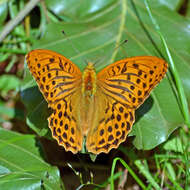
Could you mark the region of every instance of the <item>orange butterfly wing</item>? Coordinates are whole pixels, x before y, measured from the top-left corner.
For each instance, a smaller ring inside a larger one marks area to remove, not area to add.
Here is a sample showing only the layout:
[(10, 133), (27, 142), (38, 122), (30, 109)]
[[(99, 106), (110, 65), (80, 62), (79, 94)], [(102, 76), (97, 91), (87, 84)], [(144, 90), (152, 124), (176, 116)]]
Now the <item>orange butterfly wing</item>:
[(95, 116), (98, 118), (96, 123), (92, 127), (89, 132), (87, 138), (86, 144), (88, 151), (98, 154), (102, 152), (109, 152), (113, 148), (117, 148), (121, 142), (125, 141), (127, 135), (130, 131), (133, 124), (135, 120), (134, 114), (135, 110), (142, 104), (149, 95), (151, 91), (160, 81), (164, 77), (168, 67), (167, 63), (163, 60), (159, 58), (152, 56), (138, 56), (124, 59), (116, 62), (108, 66), (101, 71), (97, 75), (97, 88), (96, 101), (98, 105), (99, 113)]
[(98, 84), (105, 95), (110, 96), (115, 99), (120, 101), (124, 105), (131, 108), (137, 109), (145, 100), (149, 96), (150, 92), (160, 81), (164, 77), (167, 70), (168, 65), (164, 60), (157, 57), (151, 56), (137, 56), (135, 57), (127, 58), (116, 62), (103, 69), (102, 71), (98, 73), (97, 77), (98, 81)]
[(82, 80), (82, 74), (78, 67), (72, 63), (69, 59), (65, 58), (64, 56), (49, 50), (42, 50), (38, 49), (30, 52), (26, 55), (26, 61), (28, 65), (29, 69), (36, 80), (40, 90), (47, 101), (48, 102), (48, 106), (52, 108), (53, 112), (48, 119), (49, 126), (52, 132), (53, 137), (57, 140), (59, 144), (64, 146), (67, 151), (69, 150), (76, 153), (82, 149), (82, 143), (83, 139), (81, 130), (77, 122), (76, 113), (78, 108), (77, 106), (80, 100), (81, 90), (80, 88)]

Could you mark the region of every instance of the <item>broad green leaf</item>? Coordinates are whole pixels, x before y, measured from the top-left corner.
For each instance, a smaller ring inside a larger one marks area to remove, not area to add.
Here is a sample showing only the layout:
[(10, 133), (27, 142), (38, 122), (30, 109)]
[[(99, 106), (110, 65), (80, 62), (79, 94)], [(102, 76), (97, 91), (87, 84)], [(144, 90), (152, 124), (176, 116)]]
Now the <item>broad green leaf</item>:
[(180, 7), (183, 2), (184, 4), (184, 1), (182, 0), (149, 0), (150, 5), (153, 6), (164, 6), (162, 5), (166, 6), (172, 10), (178, 10)]
[[(86, 65), (85, 61), (96, 62), (96, 66), (97, 72), (114, 61), (127, 57), (141, 55), (154, 55), (159, 57), (163, 57), (167, 60), (166, 54), (163, 49), (159, 37), (155, 31), (142, 0), (128, 1), (124, 0), (120, 1), (109, 1), (109, 6), (102, 7), (95, 13), (81, 19), (70, 22), (51, 23), (47, 26), (47, 30), (43, 38), (34, 44), (34, 48), (50, 49), (62, 54), (78, 65), (82, 71)], [(150, 97), (138, 110), (136, 116), (137, 119), (132, 131), (131, 135), (135, 135), (134, 143), (137, 148), (142, 149), (150, 149), (165, 141), (171, 133), (183, 123), (183, 118), (180, 109), (175, 90), (175, 86), (168, 71), (167, 77), (153, 90)], [(159, 24), (170, 49), (183, 83), (188, 100), (190, 100), (190, 83), (189, 79), (190, 73), (190, 61), (189, 48), (190, 40), (189, 35), (190, 31), (188, 30), (189, 22), (186, 18), (180, 16), (163, 5), (157, 7), (153, 7), (152, 11)], [(39, 99), (32, 99), (34, 109), (27, 110), (31, 113), (37, 111), (39, 104)], [(35, 127), (41, 129), (41, 126), (36, 124), (35, 119), (28, 117), (31, 123), (35, 123)], [(127, 44), (119, 45), (126, 39), (128, 40)], [(44, 118), (39, 123), (48, 123)], [(64, 30), (67, 35), (65, 38), (61, 31)], [(31, 95), (35, 91), (30, 91)], [(25, 88), (23, 91), (30, 90)], [(83, 9), (86, 9), (82, 3)], [(27, 76), (27, 81), (30, 79)], [(29, 102), (24, 103), (29, 105)]]
[[(44, 100), (37, 87), (32, 87), (34, 88), (29, 88), (21, 92), (21, 97), (24, 104), (25, 104), (28, 111), (28, 114), (27, 123), (38, 135), (43, 136), (48, 133), (49, 129), (48, 128), (47, 118), (50, 112), (48, 111), (47, 110), (47, 104), (45, 100)], [(37, 126), (39, 127), (36, 127)]]
[(88, 17), (108, 7), (114, 3), (114, 0), (102, 0), (90, 1), (86, 0), (80, 1), (73, 0), (67, 1), (61, 0), (50, 1), (52, 0), (46, 0), (47, 7), (55, 14), (68, 20), (75, 20), (82, 19), (86, 17)]
[(41, 154), (40, 147), (37, 143), (34, 136), (30, 135), (23, 135), (13, 132), (5, 130), (0, 128), (0, 189), (7, 190), (13, 190), (11, 189), (18, 190), (40, 189), (57, 190), (62, 189), (61, 184), (59, 170), (55, 167), (50, 166), (49, 164), (44, 161)]
[[(77, 0), (79, 1), (73, 0), (68, 1), (60, 0), (53, 0), (55, 1), (49, 0), (45, 0), (46, 4), (49, 9), (50, 10), (56, 15), (63, 18), (65, 20), (71, 20), (75, 21), (81, 19), (100, 13), (101, 15), (101, 11), (112, 7), (115, 1), (116, 3), (120, 2), (116, 0), (98, 0), (94, 1), (84, 0), (83, 1)], [(183, 1), (184, 0), (149, 0), (150, 5), (151, 5), (155, 7), (163, 6), (163, 5), (173, 10), (178, 10), (179, 7)], [(125, 3), (132, 1), (130, 0), (124, 0), (127, 2)]]

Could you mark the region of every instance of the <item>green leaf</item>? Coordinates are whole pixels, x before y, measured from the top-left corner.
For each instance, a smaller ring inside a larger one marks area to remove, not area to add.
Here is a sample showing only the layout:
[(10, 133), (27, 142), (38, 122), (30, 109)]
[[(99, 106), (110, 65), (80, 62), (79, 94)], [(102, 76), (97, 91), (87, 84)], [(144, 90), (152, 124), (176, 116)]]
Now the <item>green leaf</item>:
[[(50, 132), (48, 128), (47, 118), (51, 112), (47, 111), (47, 104), (45, 100), (43, 98), (37, 87), (31, 87), (33, 88), (29, 88), (21, 92), (21, 95), (20, 93), (23, 102), (26, 106), (27, 110), (29, 110), (27, 118), (27, 123), (39, 136), (43, 136), (48, 133), (48, 131)], [(37, 126), (39, 127), (36, 127)]]
[(182, 0), (149, 0), (149, 2), (152, 6), (156, 7), (154, 6), (166, 6), (172, 10), (178, 10), (180, 7), (183, 2), (184, 4), (184, 1)]
[[(80, 1), (80, 6), (79, 3), (76, 3), (76, 0), (65, 1), (63, 0), (53, 0), (55, 1), (49, 0), (45, 0), (47, 6), (49, 10), (50, 10), (56, 15), (65, 19), (67, 18), (67, 19), (75, 21), (80, 19), (84, 19), (85, 18), (102, 12), (102, 10), (106, 10), (107, 9), (112, 7), (114, 3), (119, 1), (109, 0), (100, 0), (92, 1), (86, 0)], [(178, 10), (179, 7), (183, 1), (179, 0), (150, 0), (150, 4), (155, 7), (163, 6), (163, 5), (173, 10)], [(129, 3), (129, 0), (126, 0), (126, 2), (128, 1)]]
[(175, 137), (171, 139), (166, 142), (163, 146), (164, 149), (167, 150), (177, 152), (184, 153), (185, 147), (182, 142), (180, 138), (179, 137)]
[[(147, 12), (145, 6), (141, 0), (131, 1), (109, 1), (109, 6), (102, 7), (94, 13), (71, 22), (50, 23), (47, 27), (47, 31), (41, 40), (35, 42), (34, 48), (50, 49), (62, 54), (71, 60), (83, 70), (86, 65), (85, 61), (96, 62), (96, 66), (97, 72), (111, 63), (126, 57), (141, 55), (153, 55), (161, 57), (166, 55), (160, 41), (159, 37), (155, 31)], [(137, 111), (137, 119), (132, 131), (131, 135), (135, 135), (134, 143), (137, 148), (142, 149), (149, 149), (153, 148), (166, 140), (172, 132), (184, 122), (179, 106), (175, 91), (175, 87), (168, 72), (167, 76), (153, 91), (147, 100)], [(160, 26), (162, 32), (172, 53), (177, 68), (181, 76), (188, 101), (190, 101), (190, 82), (189, 78), (190, 74), (190, 59), (189, 48), (190, 40), (189, 35), (190, 31), (188, 30), (189, 22), (186, 18), (182, 17), (175, 12), (169, 9), (165, 6), (152, 7), (152, 11)], [(41, 109), (39, 105), (40, 96), (38, 100), (31, 97), (34, 109), (27, 110), (31, 113)], [(34, 119), (30, 122), (35, 124), (35, 128), (41, 128)], [(127, 38), (128, 43), (117, 47)], [(78, 5), (78, 9), (85, 9), (85, 5)], [(39, 123), (48, 123), (43, 118)], [(62, 30), (64, 30), (67, 36), (63, 37)], [(24, 88), (23, 92), (28, 89)], [(37, 121), (41, 118), (36, 118)]]
[(8, 75), (4, 74), (5, 75), (0, 76), (0, 88), (1, 92), (3, 95), (7, 94), (9, 90), (15, 90), (19, 88), (20, 86), (20, 79), (12, 75)]
[(7, 104), (2, 101), (0, 101), (0, 122), (5, 121), (3, 118), (10, 119), (11, 117), (11, 119), (15, 118), (14, 119), (16, 118), (22, 120), (23, 120), (24, 116), (24, 111), (14, 107), (8, 107)]
[(2, 25), (4, 22), (7, 16), (8, 11), (7, 0), (1, 0), (0, 5), (0, 27), (1, 29)]
[(57, 189), (57, 190), (61, 189), (61, 184), (59, 170), (55, 167), (53, 167), (46, 163), (42, 157), (40, 148), (35, 139), (34, 135), (23, 135), (13, 132), (5, 130), (0, 128), (0, 185), (1, 189), (12, 190), (12, 189), (16, 190), (20, 190), (22, 189), (26, 190), (33, 189), (42, 189), (42, 188), (51, 190)]
[(94, 1), (84, 0), (77, 3), (76, 0), (65, 1), (63, 0), (56, 0), (52, 1), (50, 0), (46, 0), (47, 7), (55, 14), (68, 20), (77, 20), (85, 18), (97, 13), (98, 12), (108, 7), (114, 3), (114, 0), (98, 0)]

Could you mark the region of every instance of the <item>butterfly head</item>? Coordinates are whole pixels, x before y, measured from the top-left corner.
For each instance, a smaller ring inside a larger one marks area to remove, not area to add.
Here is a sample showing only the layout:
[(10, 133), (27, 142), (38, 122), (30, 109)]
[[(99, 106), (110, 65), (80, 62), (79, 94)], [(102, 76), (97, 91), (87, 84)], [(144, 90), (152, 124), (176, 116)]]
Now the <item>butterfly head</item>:
[(94, 70), (95, 68), (94, 67), (94, 63), (90, 62), (89, 61), (85, 69), (90, 70)]

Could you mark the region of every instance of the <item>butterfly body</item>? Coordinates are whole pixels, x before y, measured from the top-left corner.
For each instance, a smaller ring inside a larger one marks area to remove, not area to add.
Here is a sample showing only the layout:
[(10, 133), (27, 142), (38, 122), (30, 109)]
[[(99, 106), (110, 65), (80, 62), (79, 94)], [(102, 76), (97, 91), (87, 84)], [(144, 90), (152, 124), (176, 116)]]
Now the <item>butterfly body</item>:
[(93, 63), (88, 63), (83, 72), (73, 63), (68, 59), (62, 55), (52, 51), (39, 49), (29, 52), (26, 57), (27, 64), (32, 74), (36, 80), (40, 90), (47, 101), (49, 106), (53, 111), (48, 120), (48, 124), (54, 138), (58, 141), (59, 145), (64, 146), (65, 150), (77, 153), (81, 150), (84, 139), (86, 139), (86, 147), (87, 151), (97, 154), (102, 152), (107, 153), (113, 148), (117, 148), (119, 144), (125, 141), (128, 133), (129, 133), (135, 120), (135, 111), (145, 100), (149, 95), (151, 91), (160, 81), (164, 76), (167, 70), (167, 63), (162, 59), (152, 56), (143, 56), (128, 58), (118, 61), (106, 67), (97, 74), (96, 73)]
[(83, 72), (82, 81), (82, 93), (84, 96), (88, 96), (90, 97), (94, 95), (96, 91), (96, 72), (94, 67), (92, 63), (90, 61)]

